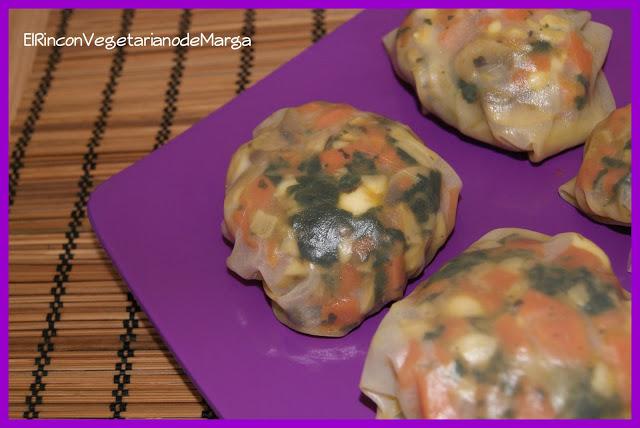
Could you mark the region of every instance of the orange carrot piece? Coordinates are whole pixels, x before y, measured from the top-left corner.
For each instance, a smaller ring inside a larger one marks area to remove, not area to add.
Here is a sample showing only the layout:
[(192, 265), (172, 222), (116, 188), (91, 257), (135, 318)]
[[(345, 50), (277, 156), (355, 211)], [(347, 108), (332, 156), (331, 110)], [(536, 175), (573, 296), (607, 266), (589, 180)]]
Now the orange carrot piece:
[(565, 362), (586, 364), (590, 356), (590, 346), (586, 328), (583, 319), (574, 308), (533, 289), (529, 289), (523, 297), (519, 313), (528, 327), (528, 331), (542, 351), (552, 358)]
[(395, 150), (391, 147), (386, 147), (380, 154), (376, 162), (378, 167), (382, 169), (395, 172), (405, 167), (406, 163), (401, 159)]
[(316, 112), (322, 109), (323, 105), (321, 103), (315, 102), (310, 102), (305, 104), (304, 104), (297, 107), (295, 109), (298, 113), (305, 114)]
[(350, 294), (353, 291), (357, 290), (361, 284), (362, 278), (362, 274), (355, 268), (353, 264), (349, 263), (345, 263), (340, 266), (339, 279), (340, 277), (340, 290), (341, 294), (346, 295)]
[(558, 260), (560, 260), (565, 267), (570, 268), (586, 267), (593, 271), (598, 271), (602, 264), (602, 262), (599, 257), (587, 250), (573, 245), (571, 245), (558, 256)]
[(354, 324), (359, 322), (361, 318), (360, 306), (358, 300), (350, 296), (346, 296), (334, 300), (325, 308), (326, 314), (333, 313), (336, 317), (335, 324), (339, 326), (345, 326)]
[(325, 170), (328, 174), (332, 174), (339, 169), (345, 166), (348, 160), (345, 155), (345, 152), (337, 149), (332, 149), (321, 152), (319, 156), (321, 164)]
[(525, 84), (527, 81), (529, 74), (530, 73), (526, 70), (521, 68), (517, 68), (512, 72), (511, 77), (511, 81), (516, 84), (521, 85)]
[(258, 177), (244, 189), (240, 197), (240, 204), (241, 208), (233, 215), (234, 221), (241, 229), (243, 233), (243, 238), (248, 245), (254, 248), (257, 246), (256, 241), (251, 237), (250, 224), (256, 211), (268, 207), (271, 203), (275, 189), (271, 181), (264, 177)]
[(550, 69), (551, 59), (548, 53), (543, 52), (541, 53), (534, 53), (530, 55), (530, 58), (533, 63), (538, 71), (549, 71)]
[(425, 418), (429, 417), (430, 413), (430, 408), (428, 378), (424, 373), (420, 373), (420, 375), (416, 377), (417, 388), (417, 392), (421, 416)]
[(388, 280), (387, 288), (391, 291), (399, 291), (401, 292), (406, 282), (406, 278), (404, 258), (404, 254), (400, 254), (391, 258), (389, 265), (386, 268)]
[(527, 19), (529, 15), (529, 13), (527, 9), (505, 9), (502, 13), (502, 14), (507, 20), (516, 21), (523, 21)]
[(542, 243), (538, 241), (532, 239), (522, 238), (509, 239), (505, 244), (505, 247), (511, 249), (525, 249), (531, 251), (537, 255), (544, 255), (544, 249)]
[(576, 31), (570, 32), (567, 51), (568, 56), (576, 65), (581, 73), (587, 78), (591, 75), (592, 63), (592, 53), (588, 50), (583, 41), (581, 36)]
[(485, 15), (478, 20), (478, 25), (480, 28), (484, 28), (488, 26), (494, 19), (491, 16)]

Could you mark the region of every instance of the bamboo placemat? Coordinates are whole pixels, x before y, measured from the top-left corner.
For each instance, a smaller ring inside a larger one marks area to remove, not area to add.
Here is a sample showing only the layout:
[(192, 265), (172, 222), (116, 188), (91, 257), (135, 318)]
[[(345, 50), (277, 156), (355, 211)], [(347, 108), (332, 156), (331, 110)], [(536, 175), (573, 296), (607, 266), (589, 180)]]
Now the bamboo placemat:
[(10, 137), (9, 296), (10, 418), (210, 418), (214, 416), (166, 348), (127, 289), (94, 236), (86, 216), (86, 202), (95, 186), (166, 142), (356, 14), (356, 10), (237, 10), (68, 10), (51, 12), (46, 34), (71, 35), (95, 32), (96, 36), (122, 34), (172, 36), (187, 32), (253, 36), (254, 46), (240, 49), (202, 47), (194, 48), (129, 47), (110, 50), (99, 47), (39, 48), (13, 123)]

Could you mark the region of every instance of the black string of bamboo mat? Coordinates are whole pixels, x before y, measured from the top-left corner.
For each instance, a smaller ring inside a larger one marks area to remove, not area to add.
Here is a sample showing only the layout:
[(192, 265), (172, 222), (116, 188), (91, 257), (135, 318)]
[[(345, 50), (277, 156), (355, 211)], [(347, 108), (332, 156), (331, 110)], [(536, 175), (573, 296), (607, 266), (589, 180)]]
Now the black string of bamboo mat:
[[(116, 364), (115, 368), (118, 373), (114, 377), (114, 383), (117, 387), (111, 392), (114, 399), (110, 406), (114, 419), (121, 419), (127, 408), (127, 404), (124, 398), (129, 395), (128, 386), (131, 380), (133, 365), (128, 359), (135, 356), (135, 351), (131, 346), (136, 340), (135, 329), (139, 327), (137, 317), (140, 307), (131, 293), (127, 293), (128, 304), (126, 308), (127, 317), (122, 321), (125, 329), (125, 334), (120, 335), (121, 346), (117, 354), (119, 360)], [(155, 139), (153, 151), (164, 145), (171, 135), (171, 129), (177, 108), (179, 91), (185, 67), (185, 63), (189, 47), (179, 45), (174, 48), (173, 66), (171, 70), (165, 94), (165, 104), (160, 124)], [(178, 37), (182, 38), (188, 33), (191, 26), (192, 14), (191, 9), (184, 9), (181, 15), (178, 28)]]
[[(52, 48), (47, 60), (47, 64), (36, 91), (33, 96), (28, 115), (23, 124), (21, 134), (13, 150), (11, 155), (9, 179), (9, 207), (13, 206), (20, 177), (21, 170), (24, 165), (24, 160), (29, 143), (34, 133), (43, 108), (45, 104), (47, 95), (54, 79), (56, 69), (61, 59), (62, 53), (62, 47), (57, 45)], [(60, 19), (56, 33), (56, 38), (65, 37), (67, 33), (69, 22), (73, 13), (73, 9), (65, 9), (60, 12)]]
[[(249, 46), (242, 46), (241, 51), (240, 68), (238, 74), (238, 78), (236, 82), (236, 94), (238, 94), (245, 90), (246, 86), (250, 83), (250, 79), (252, 72), (254, 57), (254, 42)], [(246, 9), (244, 15), (244, 25), (240, 34), (244, 37), (249, 37), (254, 38), (256, 31), (255, 25), (256, 13), (254, 9)]]
[[(119, 79), (122, 73), (126, 55), (125, 46), (118, 46), (113, 56), (108, 80), (102, 92), (103, 96), (98, 115), (93, 125), (92, 134), (88, 142), (86, 151), (83, 157), (82, 174), (77, 183), (78, 189), (77, 198), (70, 214), (71, 220), (67, 231), (65, 235), (67, 240), (59, 257), (60, 262), (56, 266), (56, 274), (53, 279), (55, 286), (50, 290), (53, 300), (50, 304), (50, 309), (46, 316), (47, 326), (42, 332), (42, 337), (38, 347), (39, 356), (35, 358), (36, 370), (32, 372), (34, 380), (25, 399), (27, 406), (24, 417), (29, 419), (38, 418), (39, 414), (37, 407), (43, 401), (40, 392), (45, 390), (46, 386), (45, 379), (48, 373), (46, 369), (51, 362), (50, 352), (54, 351), (54, 344), (53, 339), (56, 335), (56, 322), (60, 321), (63, 305), (62, 297), (65, 293), (65, 285), (69, 280), (69, 275), (73, 266), (74, 251), (77, 246), (76, 241), (79, 236), (79, 230), (86, 216), (86, 208), (90, 192), (93, 187), (93, 179), (92, 172), (96, 167), (98, 157), (96, 151), (102, 139), (107, 126), (109, 115)], [(122, 13), (119, 35), (124, 37), (130, 30), (134, 15), (134, 11), (126, 8)]]
[(326, 33), (325, 14), (325, 9), (312, 9), (313, 18), (312, 37), (312, 42), (316, 42), (320, 40)]
[[(177, 104), (180, 86), (184, 71), (186, 58), (189, 47), (179, 45), (174, 48), (174, 54), (173, 65), (165, 94), (165, 105), (159, 129), (155, 138), (156, 142), (153, 148), (155, 150), (164, 145), (169, 138), (171, 133), (171, 129), (177, 108)], [(178, 35), (181, 38), (187, 35), (191, 26), (192, 16), (192, 11), (189, 9), (184, 9), (180, 19)]]

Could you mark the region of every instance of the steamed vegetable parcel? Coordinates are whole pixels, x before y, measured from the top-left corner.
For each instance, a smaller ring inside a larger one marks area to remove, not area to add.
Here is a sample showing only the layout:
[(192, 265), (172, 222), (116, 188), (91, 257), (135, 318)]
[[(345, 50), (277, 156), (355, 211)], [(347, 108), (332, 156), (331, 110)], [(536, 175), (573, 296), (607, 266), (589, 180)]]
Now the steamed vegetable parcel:
[(565, 10), (505, 9), (419, 9), (411, 12), (398, 29), (385, 36), (385, 43), (397, 74), (414, 87), (425, 112), (433, 113), (468, 136), (508, 150), (528, 152), (531, 161), (538, 161), (583, 142), (594, 126), (616, 107), (610, 89), (601, 69), (611, 40), (611, 28), (591, 21), (589, 12)]
[(595, 128), (585, 145), (583, 161), (576, 177), (565, 184), (560, 189), (560, 195), (567, 201), (594, 219), (606, 223), (630, 226), (631, 222), (631, 104), (615, 111)]
[(614, 418), (630, 417), (630, 301), (613, 273), (607, 256), (594, 243), (575, 233), (564, 233), (551, 237), (523, 229), (497, 229), (487, 234), (420, 285), (407, 297), (393, 305), (381, 323), (371, 343), (359, 387), (378, 405), (378, 418)]
[(361, 112), (348, 105), (313, 102), (298, 107), (279, 110), (258, 126), (251, 141), (240, 147), (233, 157), (228, 171), (223, 230), (226, 237), (235, 243), (227, 266), (242, 277), (261, 279), (276, 317), (291, 328), (309, 334), (327, 336), (342, 336), (360, 324), (363, 319), (390, 301), (402, 296), (408, 277), (416, 276), (444, 242), (453, 228), (461, 182), (452, 168), (435, 153), (428, 149), (406, 126), (371, 113)]

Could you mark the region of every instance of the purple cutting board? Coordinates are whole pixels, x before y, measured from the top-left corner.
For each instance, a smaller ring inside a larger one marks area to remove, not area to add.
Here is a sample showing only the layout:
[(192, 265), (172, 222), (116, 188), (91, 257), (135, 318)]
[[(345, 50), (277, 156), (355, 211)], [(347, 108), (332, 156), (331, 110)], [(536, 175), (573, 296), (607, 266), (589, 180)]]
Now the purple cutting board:
[[(373, 418), (373, 407), (359, 394), (358, 383), (368, 344), (386, 309), (344, 338), (335, 339), (311, 337), (294, 332), (276, 321), (258, 283), (243, 283), (226, 269), (225, 260), (231, 251), (219, 232), (223, 213), (224, 179), (230, 157), (238, 146), (251, 138), (251, 130), (274, 110), (318, 99), (349, 103), (361, 109), (375, 112), (409, 125), (432, 148), (452, 165), (464, 182), (454, 234), (424, 274), (429, 275), (489, 230), (500, 227), (523, 227), (549, 234), (575, 230), (599, 244), (608, 254), (623, 285), (628, 289), (632, 279), (625, 269), (631, 243), (629, 232), (590, 221), (558, 196), (557, 188), (575, 174), (582, 158), (582, 146), (534, 166), (523, 157), (475, 143), (421, 115), (412, 94), (395, 78), (381, 43), (382, 36), (400, 23), (406, 12), (401, 10), (373, 10), (364, 12), (151, 155), (109, 179), (95, 190), (89, 204), (90, 219), (100, 240), (150, 319), (209, 403), (223, 418)], [(631, 15), (625, 10), (594, 10), (593, 19), (611, 26), (615, 32), (605, 69), (619, 107), (631, 101)]]

